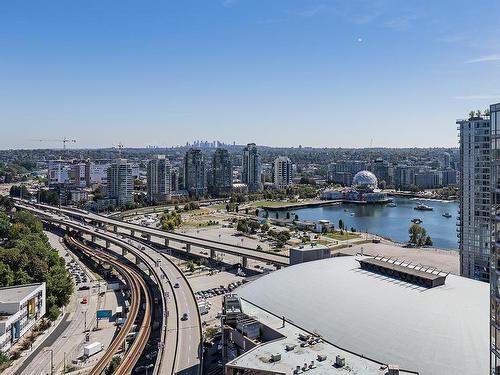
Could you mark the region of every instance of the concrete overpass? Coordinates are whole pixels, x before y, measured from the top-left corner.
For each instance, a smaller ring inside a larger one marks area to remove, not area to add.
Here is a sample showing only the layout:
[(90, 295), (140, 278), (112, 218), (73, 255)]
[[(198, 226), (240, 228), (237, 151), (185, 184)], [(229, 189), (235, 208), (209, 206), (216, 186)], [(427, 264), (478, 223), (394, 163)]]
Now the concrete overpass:
[(248, 259), (251, 259), (273, 264), (278, 267), (289, 266), (289, 257), (285, 255), (277, 254), (242, 246), (234, 245), (207, 239), (203, 239), (188, 235), (165, 231), (119, 220), (78, 209), (60, 208), (47, 205), (16, 200), (16, 205), (26, 209), (29, 207), (36, 207), (42, 210), (63, 214), (96, 226), (109, 227), (117, 234), (119, 228), (128, 231), (132, 237), (144, 235), (143, 236), (147, 241), (151, 241), (152, 237), (159, 238), (163, 240), (166, 247), (170, 246), (170, 241), (185, 244), (185, 252), (190, 252), (192, 247), (197, 247), (202, 249), (209, 250), (211, 258), (215, 258), (216, 252), (242, 257), (242, 266), (246, 269)]

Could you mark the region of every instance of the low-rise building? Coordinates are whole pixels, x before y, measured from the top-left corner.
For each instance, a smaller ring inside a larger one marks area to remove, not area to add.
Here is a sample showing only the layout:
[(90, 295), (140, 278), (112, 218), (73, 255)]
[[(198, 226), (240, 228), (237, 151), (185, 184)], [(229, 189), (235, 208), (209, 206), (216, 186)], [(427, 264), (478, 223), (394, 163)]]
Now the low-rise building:
[(300, 264), (301, 263), (319, 260), (323, 259), (330, 258), (331, 254), (330, 249), (326, 246), (315, 244), (309, 244), (296, 247), (290, 248), (289, 254), (290, 258), (290, 265)]
[(36, 284), (28, 284), (24, 285), (0, 288), (0, 351), (6, 352), (18, 341), (45, 315), (46, 309), (46, 287), (45, 283), (38, 283)]

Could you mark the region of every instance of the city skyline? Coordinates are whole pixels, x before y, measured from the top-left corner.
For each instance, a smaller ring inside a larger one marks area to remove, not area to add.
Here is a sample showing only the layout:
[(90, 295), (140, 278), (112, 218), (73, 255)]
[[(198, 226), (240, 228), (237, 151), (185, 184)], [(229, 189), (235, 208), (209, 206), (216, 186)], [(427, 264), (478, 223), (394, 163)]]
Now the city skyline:
[[(178, 145), (195, 138), (226, 139), (231, 143), (323, 147), (399, 147), (428, 146), (457, 147), (455, 119), (477, 109), (484, 110), (490, 103), (500, 101), (499, 83), (500, 41), (498, 37), (498, 5), (487, 1), (430, 3), (383, 1), (332, 1), (252, 2), (240, 0), (142, 4), (120, 3), (120, 7), (100, 4), (55, 2), (25, 6), (11, 3), (0, 6), (0, 20), (3, 70), (0, 75), (4, 87), (0, 92), (4, 130), (0, 148), (55, 148), (58, 144), (40, 143), (34, 139), (69, 137), (78, 141), (71, 148), (111, 147), (121, 143), (138, 147)], [(481, 22), (464, 22), (465, 18)]]

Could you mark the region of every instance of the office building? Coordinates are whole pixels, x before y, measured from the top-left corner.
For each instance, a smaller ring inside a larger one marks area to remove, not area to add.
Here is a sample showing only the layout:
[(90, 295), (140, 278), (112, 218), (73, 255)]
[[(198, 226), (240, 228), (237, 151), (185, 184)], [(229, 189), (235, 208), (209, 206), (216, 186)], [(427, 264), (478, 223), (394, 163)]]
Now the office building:
[(293, 265), (311, 261), (315, 261), (332, 257), (331, 256), (331, 252), (329, 248), (325, 246), (319, 244), (311, 243), (313, 244), (302, 245), (295, 247), (290, 248), (289, 252), (290, 260), (290, 265)]
[(169, 160), (163, 155), (156, 155), (153, 159), (149, 160), (147, 166), (147, 193), (148, 201), (152, 203), (165, 203), (170, 199), (171, 193), (171, 168)]
[(107, 171), (110, 165), (111, 164), (109, 160), (99, 160), (93, 161), (87, 160), (85, 172), (86, 176), (86, 183), (87, 187), (92, 187), (107, 186)]
[(107, 185), (108, 199), (114, 200), (118, 206), (122, 206), (134, 202), (133, 193), (133, 186), (134, 188), (132, 173), (132, 165), (125, 159), (118, 159), (110, 165), (107, 172)]
[(392, 184), (392, 169), (390, 163), (380, 158), (378, 158), (373, 161), (371, 169), (377, 178), (379, 182), (379, 183), (383, 181), (384, 181), (386, 186)]
[(397, 189), (401, 189), (403, 190), (408, 188), (414, 185), (415, 183), (414, 177), (417, 170), (414, 166), (412, 166), (405, 164), (398, 164), (394, 169), (393, 183)]
[(205, 160), (204, 156), (201, 150), (192, 148), (186, 152), (184, 163), (184, 186), (191, 196), (202, 197), (207, 194), (207, 180)]
[(457, 120), (460, 148), (459, 156), (460, 162), (460, 173), (459, 188), (460, 192), (458, 233), (460, 257), (460, 272), (463, 276), (487, 282), (489, 281), (489, 274), (490, 254), (492, 246), (492, 241), (490, 217), (491, 205), (491, 158), (490, 119), (483, 117), (472, 117), (466, 120)]
[(329, 164), (328, 169), (328, 181), (332, 183), (336, 183), (341, 184), (345, 186), (350, 186), (352, 183), (353, 177), (359, 172), (367, 169), (367, 163), (363, 161), (353, 160), (346, 160)]
[(491, 327), (490, 332), (490, 346), (491, 350), (490, 354), (491, 370), (490, 374), (500, 374), (500, 275), (500, 102), (490, 106), (491, 141), (492, 171), (491, 187), (492, 191), (493, 206), (492, 211), (492, 230), (494, 237), (494, 244), (492, 250), (490, 286), (491, 309), (490, 320)]
[(441, 176), (441, 180), (442, 186), (446, 187), (447, 186), (456, 186), (457, 184), (457, 171), (454, 169), (448, 169), (440, 171)]
[(6, 352), (17, 342), (45, 315), (46, 309), (46, 283), (39, 283), (37, 284), (29, 284), (0, 288), (0, 352)]
[(273, 177), (272, 181), (276, 189), (284, 189), (292, 184), (292, 163), (288, 157), (278, 157), (273, 161), (272, 176)]
[(215, 150), (213, 155), (212, 162), (210, 177), (210, 182), (209, 186), (210, 192), (214, 197), (226, 196), (230, 194), (232, 190), (232, 165), (230, 157), (228, 150), (219, 148)]
[(421, 189), (428, 189), (437, 188), (442, 186), (442, 174), (438, 171), (433, 169), (423, 168), (414, 174), (414, 185)]
[(260, 157), (255, 143), (250, 143), (243, 149), (242, 162), (242, 182), (247, 184), (249, 192), (253, 192), (262, 189)]

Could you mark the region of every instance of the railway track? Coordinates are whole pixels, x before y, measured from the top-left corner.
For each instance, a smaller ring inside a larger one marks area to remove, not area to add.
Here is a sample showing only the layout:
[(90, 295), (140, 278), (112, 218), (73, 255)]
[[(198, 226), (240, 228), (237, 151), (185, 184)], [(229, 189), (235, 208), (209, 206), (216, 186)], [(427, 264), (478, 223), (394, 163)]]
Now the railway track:
[[(160, 268), (159, 270), (164, 280), (168, 280), (168, 295), (173, 297), (175, 306), (174, 311), (168, 311), (168, 314), (174, 313), (173, 319), (171, 321), (171, 325), (167, 325), (168, 315), (165, 319), (165, 329), (162, 335), (163, 343), (167, 341), (167, 333), (174, 331), (176, 335), (175, 340), (175, 347), (173, 353), (173, 358), (169, 359), (170, 370), (166, 372), (162, 367), (164, 348), (160, 348), (158, 358), (156, 367), (159, 372), (162, 368), (161, 374), (172, 374), (176, 373), (177, 356), (179, 337), (179, 324), (180, 314), (178, 304), (177, 297), (173, 288), (173, 284), (169, 277), (164, 269)], [(164, 308), (164, 313), (167, 314), (167, 308), (166, 289), (161, 281), (159, 281), (159, 286), (165, 301)], [(154, 263), (156, 263), (156, 259), (145, 251), (141, 250), (134, 250), (142, 255), (140, 256), (146, 257)], [(140, 241), (128, 235), (122, 234), (125, 238), (145, 246), (150, 246), (143, 241)], [(156, 252), (156, 255), (163, 257), (162, 254)]]
[(136, 337), (114, 374), (119, 375), (130, 374), (134, 366), (141, 355), (149, 338), (151, 323), (151, 298), (149, 289), (141, 275), (133, 268), (120, 262), (116, 257), (99, 250), (90, 247), (70, 236), (68, 242), (77, 247), (89, 255), (115, 267), (119, 273), (123, 276), (129, 285), (131, 292), (131, 299), (130, 310), (124, 325), (103, 356), (92, 369), (89, 375), (100, 375), (105, 369), (124, 344), (128, 333), (129, 333), (139, 313), (142, 299), (144, 301), (145, 310), (143, 319)]

